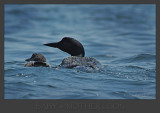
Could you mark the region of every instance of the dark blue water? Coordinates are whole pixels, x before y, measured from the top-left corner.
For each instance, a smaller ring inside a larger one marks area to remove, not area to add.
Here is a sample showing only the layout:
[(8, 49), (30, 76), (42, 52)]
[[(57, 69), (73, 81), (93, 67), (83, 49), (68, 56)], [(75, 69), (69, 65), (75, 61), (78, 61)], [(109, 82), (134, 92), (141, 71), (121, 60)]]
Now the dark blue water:
[[(5, 62), (5, 76), (4, 74), (5, 99), (155, 99), (156, 89), (156, 62), (156, 54), (155, 50), (156, 44), (155, 9), (155, 5), (119, 5), (77, 5), (5, 5), (5, 36), (4, 40), (5, 48), (4, 52)], [(72, 37), (80, 41), (84, 45), (86, 56), (95, 58), (101, 62), (104, 67), (103, 71), (93, 72), (88, 72), (81, 70), (60, 68), (62, 69), (55, 69), (47, 67), (24, 67), (25, 59), (29, 58), (34, 53), (42, 53), (47, 59), (47, 61), (50, 65), (55, 66), (60, 64), (62, 60), (70, 55), (57, 49), (44, 46), (45, 43), (60, 41), (64, 36)]]

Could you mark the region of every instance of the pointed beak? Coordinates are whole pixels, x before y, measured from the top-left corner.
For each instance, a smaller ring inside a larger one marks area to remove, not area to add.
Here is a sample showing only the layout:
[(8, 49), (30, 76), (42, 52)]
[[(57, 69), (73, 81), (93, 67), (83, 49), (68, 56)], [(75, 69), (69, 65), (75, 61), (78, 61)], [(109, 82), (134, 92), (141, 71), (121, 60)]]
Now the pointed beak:
[(34, 60), (30, 58), (25, 60), (25, 61), (29, 61), (27, 62), (32, 61)]
[(58, 47), (58, 43), (49, 43), (45, 44), (42, 44), (50, 47), (54, 47), (57, 48)]

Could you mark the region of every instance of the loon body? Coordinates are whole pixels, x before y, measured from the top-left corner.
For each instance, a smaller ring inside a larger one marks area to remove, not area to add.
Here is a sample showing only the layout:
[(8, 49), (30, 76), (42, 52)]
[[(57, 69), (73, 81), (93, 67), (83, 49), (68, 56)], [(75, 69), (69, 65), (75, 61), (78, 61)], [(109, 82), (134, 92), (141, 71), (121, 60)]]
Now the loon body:
[(44, 45), (56, 48), (58, 48), (63, 51), (66, 52), (72, 56), (64, 59), (63, 59), (62, 63), (60, 65), (61, 67), (70, 68), (76, 67), (79, 66), (84, 66), (91, 67), (93, 69), (98, 69), (102, 66), (101, 63), (94, 58), (90, 57), (84, 57), (85, 55), (85, 53), (83, 45), (78, 41), (73, 38), (68, 37), (64, 37), (62, 40), (56, 43), (52, 43), (44, 44)]
[[(41, 54), (37, 53), (33, 53), (31, 57), (31, 58), (24, 60), (27, 61), (29, 62), (28, 63), (27, 63), (23, 66), (28, 67), (41, 67), (39, 66), (46, 67), (50, 67), (50, 65), (46, 63), (46, 58)], [(34, 62), (30, 62), (28, 61), (33, 61)]]
[(90, 67), (94, 69), (98, 69), (102, 66), (101, 63), (94, 58), (90, 57), (82, 57), (73, 56), (63, 59), (62, 64), (61, 62), (60, 66), (68, 68), (72, 68), (78, 66), (85, 66)]

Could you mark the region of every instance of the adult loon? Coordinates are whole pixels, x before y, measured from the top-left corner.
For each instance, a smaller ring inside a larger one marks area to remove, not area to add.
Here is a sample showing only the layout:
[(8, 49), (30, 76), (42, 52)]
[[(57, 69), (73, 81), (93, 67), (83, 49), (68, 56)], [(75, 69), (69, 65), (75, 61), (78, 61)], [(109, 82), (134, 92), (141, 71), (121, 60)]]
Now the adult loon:
[(44, 45), (60, 49), (61, 50), (70, 54), (72, 56), (64, 59), (63, 59), (62, 63), (59, 65), (62, 67), (71, 68), (79, 66), (84, 66), (91, 67), (93, 69), (98, 69), (102, 66), (101, 63), (94, 58), (90, 57), (84, 57), (85, 55), (84, 47), (83, 46), (80, 42), (73, 38), (68, 37), (64, 37), (61, 41), (54, 43), (50, 43), (44, 44)]
[(78, 41), (73, 38), (68, 37), (64, 37), (61, 41), (54, 43), (50, 43), (44, 44), (44, 45), (52, 47), (58, 48), (63, 51), (68, 53), (72, 56), (79, 56), (84, 57), (85, 55), (85, 53), (83, 45)]
[[(46, 67), (50, 67), (50, 65), (46, 63), (46, 58), (41, 54), (37, 53), (33, 53), (31, 57), (31, 58), (24, 60), (28, 62), (29, 63), (24, 64), (25, 67), (40, 67), (38, 66)], [(32, 61), (34, 62), (29, 62), (31, 61)]]

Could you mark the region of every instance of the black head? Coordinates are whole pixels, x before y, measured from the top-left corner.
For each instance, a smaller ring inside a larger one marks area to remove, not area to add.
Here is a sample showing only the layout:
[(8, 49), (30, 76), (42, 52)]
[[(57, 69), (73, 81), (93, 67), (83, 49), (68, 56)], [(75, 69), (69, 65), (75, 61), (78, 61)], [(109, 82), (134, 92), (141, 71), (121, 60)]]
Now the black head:
[(80, 56), (84, 57), (85, 55), (85, 53), (83, 45), (78, 41), (73, 38), (68, 37), (64, 37), (62, 40), (56, 43), (52, 43), (44, 44), (44, 45), (52, 47), (58, 48), (63, 51), (68, 53), (72, 56)]
[(27, 61), (33, 61), (42, 62), (46, 62), (46, 58), (42, 55), (38, 53), (33, 53), (31, 57), (31, 58), (24, 60)]

